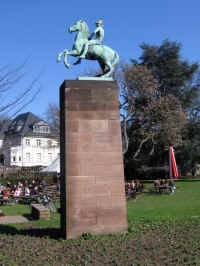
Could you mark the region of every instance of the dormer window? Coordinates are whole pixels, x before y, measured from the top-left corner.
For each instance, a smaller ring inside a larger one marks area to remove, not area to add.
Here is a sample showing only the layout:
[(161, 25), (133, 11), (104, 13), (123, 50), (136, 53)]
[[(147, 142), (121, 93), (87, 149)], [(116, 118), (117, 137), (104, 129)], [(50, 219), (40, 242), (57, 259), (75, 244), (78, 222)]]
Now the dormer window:
[(41, 133), (45, 134), (46, 133), (50, 133), (50, 126), (49, 128), (48, 124), (45, 123), (41, 121), (41, 122), (38, 123), (33, 125), (33, 132), (36, 133)]
[(24, 124), (22, 120), (19, 120), (16, 125), (16, 131), (20, 131), (22, 129), (23, 125)]

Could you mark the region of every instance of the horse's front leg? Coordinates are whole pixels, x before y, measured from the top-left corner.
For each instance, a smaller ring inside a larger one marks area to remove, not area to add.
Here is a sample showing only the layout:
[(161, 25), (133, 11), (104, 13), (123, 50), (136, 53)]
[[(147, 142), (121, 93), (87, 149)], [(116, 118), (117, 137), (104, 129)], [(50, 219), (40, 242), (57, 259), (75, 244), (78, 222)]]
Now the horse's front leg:
[(75, 56), (75, 57), (80, 55), (80, 52), (79, 51), (74, 49), (75, 50), (69, 50), (67, 51), (67, 55), (74, 56)]
[(66, 50), (61, 51), (58, 55), (57, 58), (57, 62), (60, 62), (61, 60), (62, 55), (67, 53), (69, 51), (65, 49)]
[[(75, 50), (67, 51), (67, 55), (73, 56), (76, 57), (80, 55), (80, 52), (79, 51), (74, 49)], [(67, 68), (69, 68), (69, 64), (67, 62), (66, 52), (64, 58), (64, 63)], [(75, 64), (74, 62), (74, 65), (78, 64), (79, 59)]]
[(69, 69), (70, 65), (67, 61), (67, 53), (64, 53), (64, 65), (65, 65), (67, 69), (68, 67)]
[(57, 58), (57, 62), (60, 62), (62, 56), (64, 53), (64, 64), (68, 69), (70, 66), (70, 65), (67, 61), (67, 55), (68, 55), (70, 51), (69, 52), (66, 48), (65, 50), (61, 51), (62, 52), (58, 54)]
[(60, 53), (58, 54), (57, 58), (57, 62), (60, 62), (61, 58), (61, 57), (64, 53), (64, 64), (68, 69), (70, 66), (70, 65), (67, 61), (67, 55), (74, 56), (75, 56), (75, 57), (80, 55), (80, 52), (79, 51), (74, 49), (75, 50), (65, 50), (67, 49), (64, 50)]

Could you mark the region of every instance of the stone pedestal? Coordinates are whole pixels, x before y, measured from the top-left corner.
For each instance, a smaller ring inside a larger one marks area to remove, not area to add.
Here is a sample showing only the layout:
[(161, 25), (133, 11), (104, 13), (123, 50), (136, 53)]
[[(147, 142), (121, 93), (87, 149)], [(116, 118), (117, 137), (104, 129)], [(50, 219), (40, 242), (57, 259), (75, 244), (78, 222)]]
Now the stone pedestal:
[(67, 239), (80, 236), (85, 232), (90, 232), (94, 234), (114, 233), (125, 232), (127, 228), (126, 206), (124, 180), (121, 133), (118, 97), (118, 87), (115, 81), (88, 81), (68, 80), (63, 83), (60, 89), (61, 127), (61, 208), (62, 212), (61, 217), (61, 227), (64, 235)]

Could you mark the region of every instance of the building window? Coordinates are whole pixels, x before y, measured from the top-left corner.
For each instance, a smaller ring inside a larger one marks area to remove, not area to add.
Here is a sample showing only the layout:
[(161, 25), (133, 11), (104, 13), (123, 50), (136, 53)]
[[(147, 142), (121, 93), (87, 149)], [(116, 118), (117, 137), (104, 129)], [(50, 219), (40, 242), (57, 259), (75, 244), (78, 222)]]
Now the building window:
[(53, 141), (49, 140), (47, 142), (48, 147), (51, 147), (52, 146), (52, 142)]
[(37, 147), (41, 146), (41, 140), (39, 139), (36, 140)]
[(39, 126), (34, 126), (33, 128), (33, 132), (38, 133), (39, 131)]
[(17, 161), (16, 160), (16, 157), (14, 155), (13, 157), (13, 162)]
[(52, 153), (48, 153), (48, 160), (51, 161), (52, 161)]
[(3, 154), (1, 154), (0, 157), (0, 165), (4, 165), (5, 163), (5, 159)]
[(26, 145), (30, 146), (30, 139), (26, 139)]
[(43, 133), (49, 133), (49, 127), (45, 126), (43, 127), (42, 128)]
[(34, 127), (33, 125), (33, 132), (38, 133), (50, 133), (50, 127), (48, 126), (35, 125)]
[(19, 161), (21, 161), (21, 156), (19, 156)]
[(38, 162), (42, 161), (41, 160), (41, 153), (37, 153), (36, 156), (37, 163)]
[(30, 162), (30, 153), (26, 153), (26, 161)]

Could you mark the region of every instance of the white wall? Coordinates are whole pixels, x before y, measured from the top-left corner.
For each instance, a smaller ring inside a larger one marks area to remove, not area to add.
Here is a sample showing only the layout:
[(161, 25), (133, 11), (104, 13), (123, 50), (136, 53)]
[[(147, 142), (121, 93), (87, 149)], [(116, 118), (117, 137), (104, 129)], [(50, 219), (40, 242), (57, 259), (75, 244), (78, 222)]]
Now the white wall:
[[(20, 166), (33, 166), (40, 165), (47, 166), (57, 157), (60, 152), (60, 149), (57, 141), (50, 138), (44, 138), (26, 137), (19, 139), (19, 137), (17, 138), (9, 138), (9, 140), (7, 144), (7, 149), (5, 146), (4, 149), (0, 150), (0, 153), (4, 154), (6, 164)], [(12, 144), (10, 148), (9, 143)], [(49, 145), (50, 143), (51, 141), (51, 145)]]

